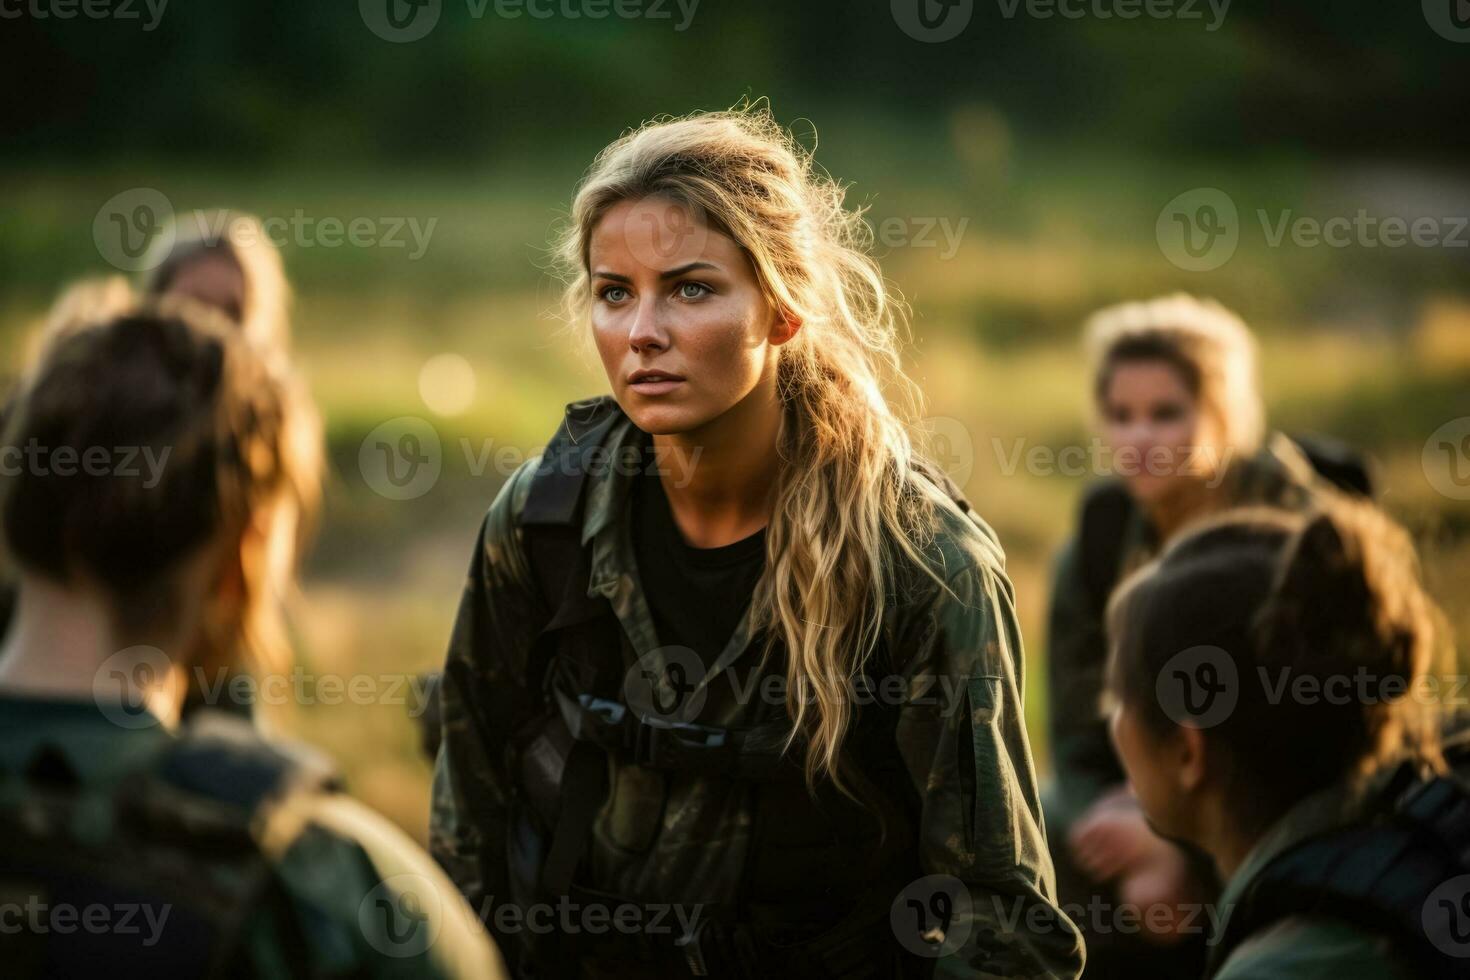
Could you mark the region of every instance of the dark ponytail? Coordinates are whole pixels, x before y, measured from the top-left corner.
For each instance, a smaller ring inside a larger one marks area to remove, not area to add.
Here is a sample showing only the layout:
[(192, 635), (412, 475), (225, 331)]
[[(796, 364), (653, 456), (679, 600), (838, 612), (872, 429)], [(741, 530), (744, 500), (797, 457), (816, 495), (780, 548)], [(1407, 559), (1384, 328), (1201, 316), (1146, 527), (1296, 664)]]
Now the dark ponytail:
[(1216, 674), (1229, 673), (1231, 708), (1197, 724), (1223, 752), (1246, 819), (1267, 823), (1297, 799), (1334, 782), (1368, 774), (1392, 758), (1411, 753), (1438, 767), (1437, 711), (1425, 696), (1424, 682), (1432, 670), (1439, 616), (1421, 586), (1417, 559), (1406, 533), (1370, 504), (1334, 499), (1307, 515), (1258, 508), (1227, 512), (1176, 540), (1159, 559), (1123, 584), (1109, 608), (1113, 653), (1109, 687), (1161, 733), (1192, 721), (1171, 704), (1160, 681), (1181, 651), (1210, 650)]

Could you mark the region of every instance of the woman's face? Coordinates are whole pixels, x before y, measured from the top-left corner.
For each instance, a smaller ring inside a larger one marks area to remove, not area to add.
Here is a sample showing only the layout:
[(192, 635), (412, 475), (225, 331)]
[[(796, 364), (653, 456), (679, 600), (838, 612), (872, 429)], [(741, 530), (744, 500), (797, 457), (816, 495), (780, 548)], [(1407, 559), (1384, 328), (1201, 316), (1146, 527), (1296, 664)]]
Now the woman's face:
[(213, 251), (204, 251), (183, 262), (173, 275), (164, 293), (169, 296), (184, 296), (220, 311), (237, 325), (243, 321), (246, 284), (240, 265), (228, 255)]
[(1110, 724), (1111, 737), (1135, 795), (1145, 815), (1156, 831), (1165, 836), (1188, 838), (1188, 829), (1180, 816), (1190, 808), (1181, 791), (1180, 746), (1174, 745), (1169, 736), (1162, 736), (1145, 725), (1135, 709), (1125, 703), (1114, 707)]
[(751, 261), (736, 243), (679, 204), (660, 198), (624, 201), (609, 209), (592, 231), (588, 250), (592, 329), (615, 399), (638, 427), (655, 435), (690, 432), (716, 419), (766, 384), (774, 390), (776, 348), (796, 332), (784, 317), (779, 316), (762, 291)]
[(1105, 440), (1112, 451), (1114, 468), (1135, 498), (1149, 503), (1167, 495), (1181, 480), (1205, 475), (1212, 469), (1213, 447), (1207, 446), (1199, 404), (1174, 366), (1163, 360), (1122, 361), (1113, 367), (1104, 392), (1101, 407)]

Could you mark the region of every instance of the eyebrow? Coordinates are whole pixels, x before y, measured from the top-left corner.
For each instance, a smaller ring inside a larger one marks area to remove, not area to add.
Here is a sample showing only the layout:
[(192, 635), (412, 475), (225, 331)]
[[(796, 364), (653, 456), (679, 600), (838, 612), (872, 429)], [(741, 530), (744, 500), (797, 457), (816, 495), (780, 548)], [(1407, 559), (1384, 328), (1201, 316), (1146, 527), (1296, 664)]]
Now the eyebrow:
[[(718, 271), (718, 267), (711, 263), (703, 261), (695, 261), (679, 267), (661, 272), (658, 278), (665, 280), (676, 278), (692, 271), (703, 269)], [(600, 270), (592, 273), (592, 277), (627, 283), (632, 283), (631, 277)]]

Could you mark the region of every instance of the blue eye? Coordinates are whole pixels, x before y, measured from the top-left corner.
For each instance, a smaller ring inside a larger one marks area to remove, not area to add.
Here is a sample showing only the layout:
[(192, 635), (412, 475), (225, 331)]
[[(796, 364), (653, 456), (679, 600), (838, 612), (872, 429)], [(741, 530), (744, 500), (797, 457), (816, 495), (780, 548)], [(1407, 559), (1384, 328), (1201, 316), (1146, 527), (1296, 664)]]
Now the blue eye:
[(697, 299), (706, 294), (713, 292), (709, 287), (701, 283), (691, 281), (680, 284), (679, 289), (679, 296), (684, 299)]
[(606, 301), (614, 303), (619, 302), (626, 297), (627, 289), (622, 286), (613, 285), (603, 288), (599, 293), (599, 297)]

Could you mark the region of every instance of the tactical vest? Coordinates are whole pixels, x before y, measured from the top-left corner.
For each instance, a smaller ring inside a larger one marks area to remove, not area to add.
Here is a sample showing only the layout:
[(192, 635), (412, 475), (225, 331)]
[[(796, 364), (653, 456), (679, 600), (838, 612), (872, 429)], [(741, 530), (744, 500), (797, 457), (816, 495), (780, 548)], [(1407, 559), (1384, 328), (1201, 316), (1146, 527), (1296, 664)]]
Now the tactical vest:
[[(315, 756), (267, 744), (246, 721), (201, 710), (175, 739), (166, 740), (157, 752), (109, 793), (80, 785), (60, 750), (42, 745), (20, 772), (0, 772), (0, 778), (19, 781), (19, 806), (0, 808), (0, 907), (37, 917), (41, 925), (5, 923), (3, 974), (7, 977), (207, 978), (240, 975), (244, 928), (261, 909), (277, 910), (276, 933), (285, 945), (283, 960), (305, 975), (310, 962), (300, 924), (278, 891), (276, 876), (257, 843), (257, 833), (285, 801), (297, 794), (335, 790), (335, 777)], [(94, 915), (108, 917), (105, 926), (87, 927), (87, 916)], [(105, 835), (85, 826), (103, 819)]]
[[(534, 475), (519, 523), (530, 567), (550, 615), (528, 658), (526, 689), (541, 699), (539, 716), (517, 737), (511, 755), (518, 786), (507, 847), (512, 889), (519, 903), (553, 902), (565, 894), (584, 904), (639, 904), (636, 899), (590, 891), (578, 876), (597, 816), (607, 798), (609, 760), (665, 771), (677, 770), (756, 784), (756, 826), (741, 891), (769, 902), (781, 889), (782, 873), (795, 883), (851, 875), (850, 908), (838, 910), (819, 932), (792, 937), (782, 925), (811, 909), (764, 910), (764, 923), (751, 922), (748, 908), (707, 910), (695, 935), (678, 937), (673, 955), (695, 976), (762, 977), (774, 975), (851, 978), (925, 975), (929, 962), (902, 953), (888, 927), (889, 906), (903, 886), (918, 877), (917, 836), (920, 802), (893, 738), (899, 706), (863, 705), (850, 730), (844, 753), (861, 760), (869, 791), (859, 806), (822, 784), (819, 801), (837, 838), (815, 848), (803, 822), (817, 815), (803, 773), (804, 746), (799, 742), (782, 754), (792, 724), (786, 717), (742, 729), (646, 720), (625, 702), (622, 687), (627, 668), (636, 655), (606, 597), (586, 595), (591, 569), (590, 549), (581, 545), (582, 514), (588, 471), (622, 411), (606, 397), (573, 404)], [(524, 937), (538, 976), (575, 976), (576, 944), (565, 937)], [(647, 954), (648, 937), (639, 937), (637, 954)], [(873, 662), (886, 664), (889, 651), (880, 648)], [(947, 488), (966, 510), (962, 495), (950, 484)]]
[(1363, 820), (1305, 840), (1274, 858), (1255, 878), (1230, 913), (1223, 933), (1211, 946), (1206, 977), (1214, 977), (1244, 940), (1291, 916), (1326, 917), (1391, 940), (1395, 952), (1424, 980), (1449, 980), (1470, 975), (1470, 879), (1454, 881), (1470, 874), (1470, 781), (1470, 753), (1460, 746), (1446, 753), (1454, 772), (1446, 776), (1422, 777), (1411, 763), (1402, 764)]

